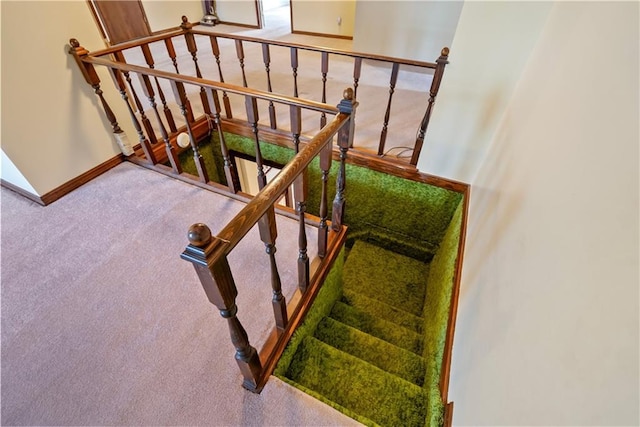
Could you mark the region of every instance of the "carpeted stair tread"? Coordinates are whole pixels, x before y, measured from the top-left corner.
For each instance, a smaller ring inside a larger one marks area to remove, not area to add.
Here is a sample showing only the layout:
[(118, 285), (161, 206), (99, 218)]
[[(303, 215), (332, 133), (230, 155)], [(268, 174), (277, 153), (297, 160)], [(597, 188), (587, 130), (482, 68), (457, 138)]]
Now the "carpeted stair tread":
[(418, 316), (422, 314), (424, 303), (426, 283), (428, 275), (428, 265), (412, 258), (392, 252), (371, 244), (358, 240), (353, 246), (345, 264), (344, 277), (344, 289), (357, 292), (371, 298)]
[(342, 297), (341, 301), (360, 310), (372, 316), (392, 322), (398, 325), (414, 331), (420, 334), (423, 332), (424, 319), (402, 310), (366, 296), (355, 291), (345, 290)]
[(413, 331), (386, 320), (377, 318), (358, 309), (338, 301), (334, 305), (330, 314), (330, 317), (354, 328), (421, 356), (423, 351), (423, 336)]
[(388, 373), (360, 359), (337, 349), (313, 337), (305, 337), (288, 370), (287, 377), (301, 385), (315, 391), (329, 400), (369, 419), (383, 426), (424, 426), (428, 402), (428, 394), (426, 390), (396, 376)]
[(320, 340), (344, 352), (348, 353), (365, 361), (383, 370), (420, 386), (424, 384), (425, 368), (423, 358), (409, 351), (379, 339), (331, 318), (324, 318), (318, 325), (314, 336)]

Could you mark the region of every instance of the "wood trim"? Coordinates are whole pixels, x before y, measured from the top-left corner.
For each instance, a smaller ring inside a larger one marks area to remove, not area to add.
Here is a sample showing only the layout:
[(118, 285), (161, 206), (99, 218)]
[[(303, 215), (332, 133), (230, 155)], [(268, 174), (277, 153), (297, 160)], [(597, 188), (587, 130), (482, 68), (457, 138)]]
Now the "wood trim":
[(291, 33), (294, 34), (302, 35), (315, 36), (321, 37), (332, 38), (348, 40), (353, 40), (353, 36), (341, 35), (332, 34), (328, 33), (322, 33), (310, 32), (306, 31), (294, 30), (292, 29)]
[(452, 426), (453, 416), (454, 402), (450, 402), (446, 404), (444, 411), (444, 424), (443, 422), (444, 427), (450, 427)]
[(48, 205), (64, 196), (107, 171), (116, 166), (124, 161), (124, 155), (120, 154), (100, 164), (84, 173), (43, 195), (41, 198), (44, 205)]
[(224, 21), (220, 21), (219, 24), (222, 24), (235, 26), (247, 28), (256, 29), (260, 29), (261, 27), (254, 25), (249, 24), (239, 23)]
[[(378, 156), (373, 152), (360, 151), (356, 148), (348, 151), (346, 159), (347, 163), (371, 169), (375, 171), (392, 175), (397, 177), (419, 182), (435, 186), (460, 193), (466, 194), (469, 188), (468, 184), (462, 182), (436, 176), (420, 172), (415, 166), (405, 163), (394, 162)], [(293, 148), (290, 132), (274, 130), (264, 125), (259, 125), (259, 131), (261, 141), (267, 142), (287, 148)], [(235, 119), (221, 119), (224, 131), (251, 138), (255, 137), (252, 131), (243, 121)], [(334, 147), (333, 156), (334, 160), (339, 161), (339, 150)], [(301, 147), (308, 143), (308, 138), (301, 137)]]
[(457, 258), (456, 263), (453, 289), (451, 294), (450, 307), (442, 366), (440, 384), (441, 396), (444, 402), (448, 402), (448, 393), (453, 345), (456, 322), (461, 281), (462, 273), (463, 259), (466, 237), (469, 205), (470, 187), (464, 194), (463, 203), (463, 208)]
[(0, 185), (30, 200), (43, 206), (45, 206), (45, 204), (41, 197), (25, 190), (3, 179), (0, 180)]
[(285, 330), (278, 337), (278, 330), (274, 328), (259, 353), (263, 368), (256, 390), (251, 390), (260, 393), (272, 373), (286, 346), (289, 342), (294, 332), (302, 322), (313, 303), (320, 289), (346, 241), (347, 230), (347, 226), (342, 226), (341, 230), (337, 233), (329, 228), (331, 245), (319, 269), (315, 272), (306, 292), (301, 295), (298, 289), (287, 306), (295, 308), (291, 312), (288, 308), (289, 322)]
[(258, 28), (261, 29), (263, 28), (264, 24), (262, 21), (261, 6), (261, 0), (254, 0), (256, 16), (256, 20)]

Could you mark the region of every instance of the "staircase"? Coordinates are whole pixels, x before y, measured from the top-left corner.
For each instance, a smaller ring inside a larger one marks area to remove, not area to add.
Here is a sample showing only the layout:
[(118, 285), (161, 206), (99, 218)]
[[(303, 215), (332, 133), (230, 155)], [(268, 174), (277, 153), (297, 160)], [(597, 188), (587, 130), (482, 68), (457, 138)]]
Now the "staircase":
[(437, 425), (441, 423), (442, 404), (438, 393), (437, 375), (430, 371), (431, 365), (425, 357), (425, 320), (423, 316), (429, 265), (419, 261), (361, 241), (356, 241), (349, 253), (342, 272), (342, 291), (325, 316), (320, 319), (313, 333), (303, 337), (284, 375), (290, 382), (365, 424), (371, 425), (406, 426)]

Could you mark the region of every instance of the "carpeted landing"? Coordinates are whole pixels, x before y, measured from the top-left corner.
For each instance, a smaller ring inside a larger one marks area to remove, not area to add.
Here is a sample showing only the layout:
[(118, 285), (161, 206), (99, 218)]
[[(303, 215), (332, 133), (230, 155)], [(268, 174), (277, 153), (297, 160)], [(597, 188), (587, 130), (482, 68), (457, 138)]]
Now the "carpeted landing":
[(345, 262), (342, 274), (342, 289), (326, 316), (320, 319), (313, 331), (302, 338), (292, 358), (281, 362), (280, 373), (284, 379), (367, 425), (410, 426), (430, 425), (429, 393), (437, 384), (425, 384), (427, 364), (424, 358), (423, 311), (429, 264), (392, 252), (362, 241), (356, 241)]

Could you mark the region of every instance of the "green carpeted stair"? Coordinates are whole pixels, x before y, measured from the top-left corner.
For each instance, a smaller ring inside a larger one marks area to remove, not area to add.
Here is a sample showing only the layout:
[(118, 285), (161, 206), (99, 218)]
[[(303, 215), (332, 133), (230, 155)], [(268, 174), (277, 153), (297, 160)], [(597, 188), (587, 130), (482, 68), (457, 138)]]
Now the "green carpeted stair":
[(313, 335), (302, 338), (284, 376), (302, 388), (312, 391), (316, 396), (360, 420), (364, 424), (398, 426), (423, 426), (428, 423), (429, 391), (425, 386), (427, 364), (424, 358), (423, 311), (429, 265), (362, 241), (355, 241), (342, 270), (342, 294), (316, 326)]

